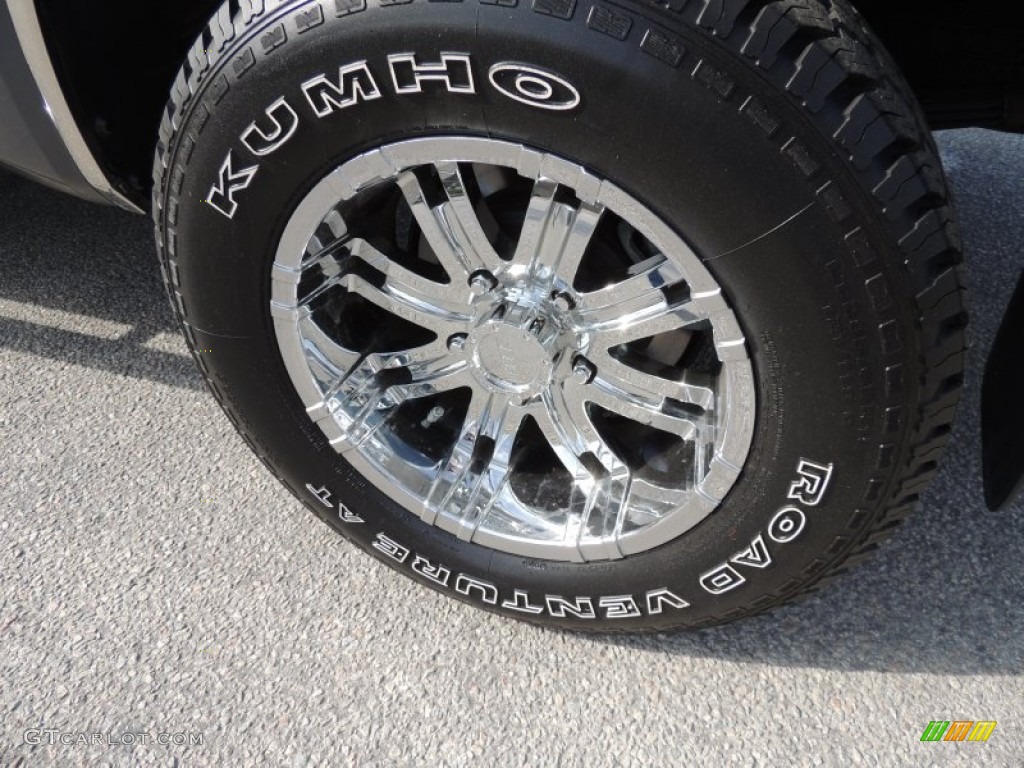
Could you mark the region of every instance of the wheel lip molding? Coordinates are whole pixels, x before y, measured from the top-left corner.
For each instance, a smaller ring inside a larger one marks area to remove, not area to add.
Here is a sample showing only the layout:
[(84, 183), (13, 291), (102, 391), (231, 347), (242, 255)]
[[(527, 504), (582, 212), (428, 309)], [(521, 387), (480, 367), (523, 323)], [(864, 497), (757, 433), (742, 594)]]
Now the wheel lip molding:
[(58, 79), (51, 60), (35, 6), (31, 0), (6, 0), (6, 4), (20, 47), (43, 100), (43, 108), (52, 121), (68, 153), (87, 183), (108, 202), (135, 213), (144, 213), (141, 209), (116, 190), (100, 167), (77, 125)]

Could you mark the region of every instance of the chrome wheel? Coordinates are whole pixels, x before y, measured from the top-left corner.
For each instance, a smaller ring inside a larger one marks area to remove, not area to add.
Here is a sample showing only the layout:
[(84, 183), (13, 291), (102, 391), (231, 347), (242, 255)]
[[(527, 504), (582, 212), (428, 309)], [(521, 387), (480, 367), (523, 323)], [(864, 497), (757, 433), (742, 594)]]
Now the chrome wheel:
[(638, 200), (570, 162), (511, 143), (477, 138), (429, 138), (393, 144), (355, 158), (328, 175), (303, 199), (286, 226), (273, 266), (271, 308), (283, 361), (308, 412), (336, 449), (375, 486), (427, 522), (468, 540), (513, 554), (566, 561), (613, 560), (672, 541), (713, 512), (733, 486), (747, 458), (756, 414), (753, 376), (742, 331), (719, 286), (686, 243)]

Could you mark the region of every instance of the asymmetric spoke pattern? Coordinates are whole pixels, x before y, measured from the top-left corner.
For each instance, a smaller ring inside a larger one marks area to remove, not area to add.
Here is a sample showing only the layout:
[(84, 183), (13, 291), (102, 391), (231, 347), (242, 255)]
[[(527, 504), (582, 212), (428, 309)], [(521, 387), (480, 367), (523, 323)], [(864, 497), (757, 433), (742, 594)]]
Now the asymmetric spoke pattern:
[(573, 561), (613, 559), (657, 546), (681, 534), (714, 511), (739, 474), (749, 450), (754, 394), (752, 373), (740, 327), (713, 279), (686, 243), (631, 197), (571, 163), (512, 144), (472, 137), (405, 141), (356, 158), (332, 172), (299, 204), (282, 238), (272, 274), (272, 313), (284, 361), (309, 413), (335, 449), (379, 489), (427, 521), (467, 540), (524, 556)]

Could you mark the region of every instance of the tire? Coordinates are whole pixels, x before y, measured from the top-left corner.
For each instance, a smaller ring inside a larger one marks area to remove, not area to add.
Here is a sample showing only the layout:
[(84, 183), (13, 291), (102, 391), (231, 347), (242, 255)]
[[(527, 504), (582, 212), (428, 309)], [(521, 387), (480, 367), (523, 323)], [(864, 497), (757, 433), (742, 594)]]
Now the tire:
[[(257, 455), (312, 511), (367, 552), (431, 588), (513, 618), (582, 630), (651, 631), (714, 625), (771, 609), (813, 591), (871, 551), (917, 503), (947, 442), (962, 382), (966, 323), (959, 238), (940, 162), (916, 101), (859, 15), (843, 0), (668, 0), (662, 3), (537, 0), (258, 2), (225, 3), (193, 48), (175, 83), (156, 151), (153, 206), (159, 252), (173, 308), (215, 397)], [(635, 338), (644, 325), (625, 308), (593, 334), (597, 364), (588, 358), (592, 297), (621, 269), (681, 281), (662, 290), (674, 352)], [(502, 273), (531, 249), (523, 245), (540, 177), (559, 182), (546, 193), (568, 217), (559, 234), (577, 227), (594, 239), (560, 297), (541, 256)], [(441, 374), (395, 360), (391, 333), (413, 334), (426, 314), (443, 318), (427, 328), (439, 344), (463, 305), (492, 319), (444, 342), (475, 389), (440, 391)], [(475, 266), (466, 228), (450, 251), (439, 247), (424, 211), (462, 196), (494, 218), (478, 251), (504, 260), (469, 287), (452, 271)], [(511, 444), (502, 430), (460, 437), (477, 397), (531, 414)], [(626, 378), (659, 390), (682, 369), (714, 399), (628, 400)], [(561, 397), (573, 408), (599, 385), (584, 411), (603, 443), (596, 449), (580, 413), (562, 433), (543, 409)], [(390, 283), (413, 271), (427, 278), (429, 312)], [(349, 370), (333, 399), (315, 384), (324, 371)], [(523, 320), (529, 310), (560, 334), (554, 342)], [(643, 372), (615, 380), (613, 359)], [(459, 502), (461, 489), (490, 504)], [(411, 405), (426, 391), (434, 408)]]

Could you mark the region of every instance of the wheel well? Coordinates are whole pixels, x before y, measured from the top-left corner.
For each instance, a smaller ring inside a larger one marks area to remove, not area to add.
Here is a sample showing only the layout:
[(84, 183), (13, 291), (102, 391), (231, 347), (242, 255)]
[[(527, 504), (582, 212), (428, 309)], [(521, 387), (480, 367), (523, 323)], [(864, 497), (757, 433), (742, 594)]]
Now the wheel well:
[[(88, 3), (70, 3), (59, 0), (36, 0), (54, 65), (82, 134), (115, 187), (135, 203), (148, 208), (152, 161), (159, 123), (173, 80), (189, 48), (223, 0), (189, 0), (177, 3), (130, 0), (100, 0)], [(1007, 129), (1024, 129), (1024, 48), (1018, 44), (1024, 33), (1024, 10), (1016, 3), (994, 1), (977, 5), (972, 12), (965, 11), (961, 0), (859, 0), (855, 4), (887, 45), (922, 101), (933, 128), (979, 125)], [(983, 13), (981, 8), (1000, 7), (999, 13)]]
[(61, 0), (35, 0), (53, 63), (81, 132), (115, 188), (142, 208), (148, 208), (153, 158), (160, 120), (175, 76), (190, 47), (223, 0), (189, 0), (182, 2), (123, 0), (99, 0), (95, 2), (65, 2)]
[(988, 0), (971, 4), (955, 0), (852, 0), (854, 4), (892, 53), (922, 104), (933, 129), (976, 125), (1007, 130), (1024, 131), (1024, 47), (1019, 43), (1024, 34), (1024, 6), (1010, 0)]

